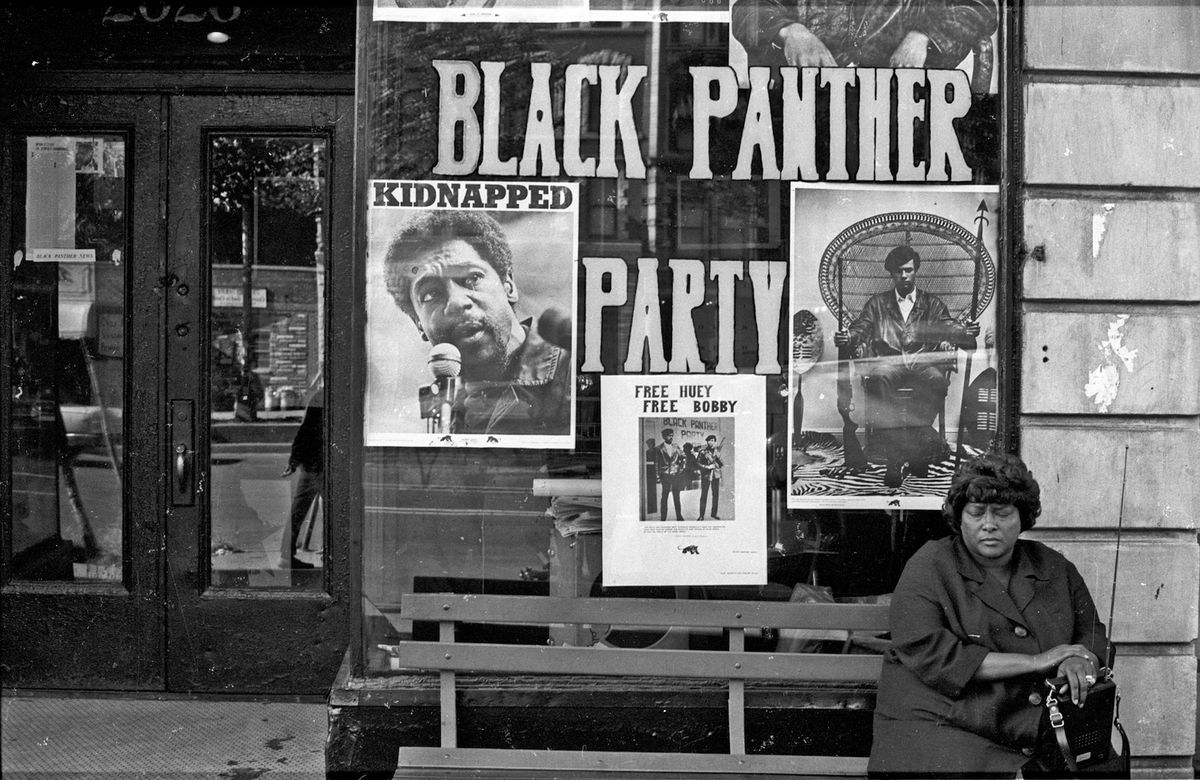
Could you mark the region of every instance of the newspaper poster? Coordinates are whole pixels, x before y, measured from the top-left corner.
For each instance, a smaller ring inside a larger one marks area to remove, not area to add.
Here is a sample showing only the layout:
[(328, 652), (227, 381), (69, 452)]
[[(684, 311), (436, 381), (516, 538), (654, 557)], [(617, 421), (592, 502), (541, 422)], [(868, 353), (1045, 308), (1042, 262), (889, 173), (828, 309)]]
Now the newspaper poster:
[(588, 0), (374, 0), (373, 21), (480, 22), (536, 22), (582, 20), (588, 17)]
[(791, 306), (789, 508), (939, 509), (957, 464), (988, 448), (996, 434), (997, 373), (995, 352), (997, 221), (998, 190), (994, 187), (898, 187), (794, 184), (792, 189)]
[(668, 375), (618, 376), (601, 376), (601, 414), (605, 425), (602, 445), (603, 565), (605, 585), (750, 585), (766, 583), (766, 482), (762, 463), (766, 429), (765, 378), (761, 376)]
[(684, 22), (710, 22), (723, 23), (728, 19), (729, 11), (727, 0), (374, 0), (373, 21), (512, 22), (633, 22), (637, 21)]
[(369, 184), (366, 351), (367, 361), (364, 436), (366, 446), (455, 446), (568, 449), (574, 445), (577, 236), (577, 183), (373, 180)]

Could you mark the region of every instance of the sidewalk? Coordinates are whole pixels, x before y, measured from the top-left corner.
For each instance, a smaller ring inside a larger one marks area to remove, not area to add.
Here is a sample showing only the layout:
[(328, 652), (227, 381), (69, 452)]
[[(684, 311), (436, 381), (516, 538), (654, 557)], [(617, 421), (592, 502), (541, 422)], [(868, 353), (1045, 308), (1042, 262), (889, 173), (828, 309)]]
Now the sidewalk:
[(0, 764), (4, 780), (123, 780), (127, 778), (269, 780), (314, 780), (324, 777), (324, 746), (328, 710), (324, 703), (229, 701), (135, 698), (58, 698), (15, 693), (0, 700)]

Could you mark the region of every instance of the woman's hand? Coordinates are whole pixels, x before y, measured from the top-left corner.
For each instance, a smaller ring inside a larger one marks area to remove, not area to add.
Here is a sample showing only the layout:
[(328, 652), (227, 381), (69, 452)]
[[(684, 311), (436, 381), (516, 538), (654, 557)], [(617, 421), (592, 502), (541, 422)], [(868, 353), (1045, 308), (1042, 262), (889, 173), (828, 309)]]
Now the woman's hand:
[(1093, 666), (1092, 674), (1099, 668), (1098, 659), (1089, 649), (1082, 645), (1076, 644), (1062, 644), (1042, 652), (1033, 657), (1038, 671), (1046, 671), (1055, 669), (1067, 659), (1073, 657), (1077, 657), (1089, 661)]
[(1065, 693), (1069, 687), (1072, 702), (1077, 706), (1082, 707), (1086, 700), (1090, 687), (1096, 682), (1097, 667), (1091, 660), (1077, 656), (1071, 656), (1057, 666), (1056, 676), (1067, 680), (1066, 684), (1060, 687), (1059, 693)]

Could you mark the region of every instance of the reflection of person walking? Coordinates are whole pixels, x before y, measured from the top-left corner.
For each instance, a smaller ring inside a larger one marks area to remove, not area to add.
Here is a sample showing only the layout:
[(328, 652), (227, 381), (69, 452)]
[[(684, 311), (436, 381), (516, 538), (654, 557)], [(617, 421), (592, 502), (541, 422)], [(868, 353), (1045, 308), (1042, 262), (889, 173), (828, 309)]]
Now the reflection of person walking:
[(715, 520), (720, 519), (717, 513), (718, 498), (722, 476), (722, 469), (723, 463), (716, 445), (716, 435), (708, 435), (705, 447), (697, 452), (696, 461), (700, 472), (701, 488), (699, 514), (698, 519), (703, 519), (709, 494), (711, 489), (712, 502), (711, 507), (711, 518)]
[(310, 511), (314, 512), (312, 524), (316, 525), (319, 508), (317, 502), (320, 497), (323, 479), (323, 376), (319, 372), (310, 389), (310, 397), (303, 420), (293, 441), (287, 469), (283, 476), (299, 473), (294, 483), (289, 522), (290, 546), (290, 569), (313, 569), (314, 564), (301, 560), (297, 555), (300, 531)]

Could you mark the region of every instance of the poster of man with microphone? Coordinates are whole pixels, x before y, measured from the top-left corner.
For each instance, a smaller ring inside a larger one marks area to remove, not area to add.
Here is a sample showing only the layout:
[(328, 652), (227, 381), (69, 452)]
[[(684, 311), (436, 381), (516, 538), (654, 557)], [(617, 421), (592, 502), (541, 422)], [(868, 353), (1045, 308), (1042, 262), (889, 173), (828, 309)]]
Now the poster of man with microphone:
[(369, 236), (367, 279), (367, 378), (364, 437), (366, 446), (465, 446), (517, 448), (570, 448), (574, 445), (575, 310), (577, 251), (577, 185), (566, 183), (378, 180), (370, 182)]

